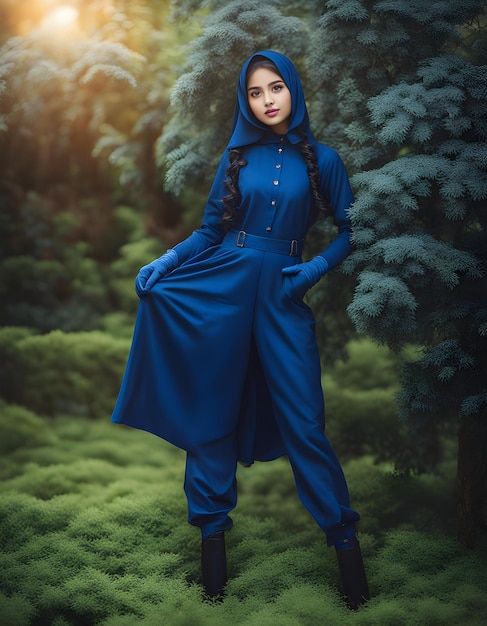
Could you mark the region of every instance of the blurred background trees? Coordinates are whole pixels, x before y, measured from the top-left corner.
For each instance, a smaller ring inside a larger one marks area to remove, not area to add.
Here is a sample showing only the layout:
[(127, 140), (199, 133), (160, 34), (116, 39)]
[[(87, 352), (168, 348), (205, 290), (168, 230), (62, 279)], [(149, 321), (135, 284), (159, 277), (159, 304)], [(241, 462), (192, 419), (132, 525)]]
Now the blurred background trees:
[[(181, 206), (165, 193), (155, 164), (153, 145), (168, 117), (169, 93), (186, 39), (193, 36), (197, 25), (183, 29), (169, 23), (169, 2), (85, 2), (67, 3), (34, 1), (19, 3), (1, 3), (1, 23), (12, 30), (3, 33), (3, 45), (0, 51), (0, 170), (1, 226), (0, 291), (3, 304), (0, 315), (2, 324), (22, 324), (45, 330), (56, 328), (76, 330), (98, 327), (103, 314), (121, 308), (119, 289), (110, 279), (118, 273), (108, 268), (119, 257), (131, 257), (127, 273), (133, 273), (153, 252), (140, 244), (145, 232), (160, 236), (180, 223)], [(121, 249), (123, 245), (136, 241), (141, 253)]]
[[(309, 295), (317, 318), (321, 353), (328, 373), (330, 429), (341, 453), (348, 457), (367, 454), (393, 461), (401, 472), (435, 471), (459, 428), (459, 488), (460, 538), (471, 546), (485, 529), (487, 504), (487, 402), (485, 241), (487, 56), (485, 8), (477, 0), (332, 0), (311, 2), (188, 0), (65, 0), (0, 0), (0, 324), (5, 327), (0, 338), (0, 383), (2, 398), (47, 415), (59, 411), (106, 418), (122, 372), (137, 304), (132, 281), (138, 268), (189, 233), (200, 221), (205, 197), (230, 129), (237, 78), (242, 61), (256, 49), (275, 48), (292, 57), (302, 76), (315, 135), (342, 153), (358, 196), (353, 213), (357, 250), (339, 272), (334, 272)], [(309, 237), (307, 255), (315, 253), (333, 233), (329, 220), (320, 220)], [(357, 331), (397, 352), (382, 353), (350, 343)], [(402, 423), (396, 420), (394, 394), (398, 391)], [(403, 365), (400, 388), (395, 371)], [(395, 373), (389, 380), (381, 368)]]

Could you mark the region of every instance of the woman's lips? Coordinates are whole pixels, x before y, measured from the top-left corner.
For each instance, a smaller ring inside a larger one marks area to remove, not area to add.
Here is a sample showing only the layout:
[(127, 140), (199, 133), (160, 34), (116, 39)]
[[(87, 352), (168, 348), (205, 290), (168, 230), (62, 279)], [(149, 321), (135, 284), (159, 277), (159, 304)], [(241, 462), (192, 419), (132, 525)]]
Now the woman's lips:
[(279, 113), (279, 109), (270, 109), (265, 112), (265, 115), (269, 117), (273, 117), (277, 115)]

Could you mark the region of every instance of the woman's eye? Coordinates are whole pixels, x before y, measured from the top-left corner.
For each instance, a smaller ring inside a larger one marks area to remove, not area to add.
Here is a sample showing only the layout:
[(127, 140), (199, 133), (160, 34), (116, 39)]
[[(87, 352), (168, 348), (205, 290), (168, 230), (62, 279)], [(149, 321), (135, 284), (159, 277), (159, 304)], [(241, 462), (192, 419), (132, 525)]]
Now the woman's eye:
[(274, 85), (273, 87), (273, 91), (280, 91), (282, 89), (282, 85)]
[(258, 91), (253, 91), (250, 93), (251, 97), (258, 97), (260, 94), (260, 92)]

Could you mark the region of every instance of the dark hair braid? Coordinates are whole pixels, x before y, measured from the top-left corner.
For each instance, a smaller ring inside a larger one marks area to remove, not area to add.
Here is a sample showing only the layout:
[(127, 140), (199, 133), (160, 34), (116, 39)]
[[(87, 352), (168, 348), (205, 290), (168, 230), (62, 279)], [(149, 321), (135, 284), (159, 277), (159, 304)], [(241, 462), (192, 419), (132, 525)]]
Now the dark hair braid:
[(328, 199), (323, 196), (320, 190), (321, 186), (321, 179), (316, 152), (314, 146), (310, 143), (308, 139), (304, 139), (299, 145), (303, 158), (306, 164), (314, 208), (314, 220), (318, 217), (319, 214), (330, 213), (330, 208)]
[(243, 150), (240, 148), (236, 148), (229, 151), (230, 164), (225, 171), (228, 178), (224, 182), (225, 187), (228, 192), (222, 199), (224, 210), (221, 220), (224, 232), (226, 232), (231, 229), (236, 218), (241, 198), (238, 182), (240, 169), (248, 163), (242, 159)]

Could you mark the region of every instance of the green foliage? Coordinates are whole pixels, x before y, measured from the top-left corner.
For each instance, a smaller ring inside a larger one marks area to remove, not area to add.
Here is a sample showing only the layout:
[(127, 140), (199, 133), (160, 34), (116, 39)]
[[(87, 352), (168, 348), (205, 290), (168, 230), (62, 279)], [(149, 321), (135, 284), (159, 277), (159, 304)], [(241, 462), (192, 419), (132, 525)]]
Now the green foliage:
[[(128, 242), (141, 237), (142, 229), (139, 217), (131, 207), (122, 206), (116, 207), (112, 215), (100, 216), (98, 206), (90, 201), (84, 201), (82, 214), (61, 211), (37, 193), (29, 192), (19, 207), (8, 206), (2, 214), (1, 223), (5, 228), (0, 231), (1, 254), (0, 259), (0, 322), (4, 325), (17, 325), (34, 327), (44, 332), (56, 328), (69, 331), (99, 327), (104, 313), (118, 303), (115, 285), (113, 289), (110, 281), (112, 274), (106, 271), (101, 263), (117, 255), (120, 247)], [(148, 257), (127, 269), (127, 274), (132, 279), (137, 270)]]
[(127, 305), (132, 315), (135, 307), (128, 297), (128, 276), (133, 284), (134, 271), (149, 259), (145, 258), (120, 281), (118, 275), (112, 286), (109, 266), (124, 244), (141, 239), (147, 229), (160, 238), (179, 236), (172, 231), (180, 221), (181, 207), (163, 192), (153, 154), (153, 143), (167, 120), (169, 90), (175, 78), (183, 42), (196, 33), (194, 25), (181, 29), (169, 22), (169, 2), (140, 1), (135, 4), (117, 0), (101, 9), (97, 0), (76, 4), (77, 17), (69, 26), (54, 22), (55, 7), (42, 7), (34, 0), (26, 0), (21, 7), (5, 2), (1, 6), (3, 34), (0, 49), (0, 198), (2, 205), (0, 227), (0, 324), (33, 326), (44, 332), (57, 328), (67, 331), (100, 328), (104, 314)]
[[(388, 348), (376, 346), (369, 341), (351, 341), (346, 347), (348, 357), (346, 361), (338, 361), (326, 369), (323, 381), (325, 397), (327, 433), (340, 459), (347, 460), (369, 454), (378, 461), (396, 461), (407, 456), (417, 445), (414, 435), (397, 416), (396, 396), (399, 391), (399, 374), (402, 363), (413, 356), (412, 348), (399, 355), (392, 353)], [(435, 455), (428, 460), (431, 465), (439, 460)]]
[[(344, 271), (358, 275), (358, 284), (348, 311), (358, 332), (397, 349), (410, 342), (425, 346), (418, 359), (404, 367), (400, 400), (401, 415), (410, 420), (417, 437), (417, 454), (408, 460), (413, 467), (428, 464), (447, 423), (468, 416), (485, 425), (487, 365), (483, 329), (487, 313), (485, 293), (486, 245), (484, 206), (487, 195), (487, 165), (485, 6), (471, 0), (436, 3), (355, 0), (348, 2), (327, 2), (314, 35), (309, 71), (321, 91), (323, 106), (311, 110), (323, 119), (323, 130), (335, 139), (351, 168), (363, 170), (352, 178), (357, 197), (352, 213), (356, 251), (343, 266)], [(478, 481), (476, 496), (484, 503), (478, 506), (485, 511), (485, 474)], [(475, 458), (479, 455), (465, 452), (461, 458)], [(485, 529), (485, 514), (479, 524)]]
[(134, 279), (139, 269), (151, 259), (158, 257), (165, 251), (159, 239), (151, 238), (146, 238), (137, 240), (135, 239), (127, 243), (120, 247), (119, 254), (119, 258), (111, 264), (109, 282), (111, 290), (120, 306), (121, 310), (130, 315), (132, 320), (137, 309), (138, 303), (138, 298), (136, 295), (134, 285)]
[[(46, 431), (44, 421), (32, 412), (22, 407), (13, 405), (7, 405), (1, 401), (0, 406), (0, 454), (5, 455), (20, 448), (32, 448), (53, 443), (50, 433)], [(15, 424), (15, 428), (12, 428), (12, 424)]]
[[(41, 414), (52, 415), (59, 412), (66, 412), (97, 417), (111, 413), (119, 387), (130, 344), (129, 339), (118, 339), (102, 332), (64, 334), (60, 331), (53, 331), (45, 335), (27, 334), (11, 328), (2, 328), (0, 332), (0, 349), (2, 353), (1, 395), (8, 400), (32, 409)], [(10, 385), (13, 371), (15, 376), (14, 384)], [(4, 360), (4, 355), (9, 357), (9, 361)]]
[[(105, 423), (60, 417), (48, 422), (15, 407), (3, 406), (0, 411), (1, 432), (12, 431), (12, 441), (27, 440), (34, 431), (46, 433), (33, 446), (3, 449), (0, 515), (0, 624), (24, 626), (39, 624), (77, 625), (82, 624), (198, 624), (282, 624), (312, 626), (326, 618), (329, 624), (432, 624), (453, 625), (462, 622), (480, 626), (485, 610), (486, 561), (444, 535), (434, 535), (452, 514), (443, 508), (450, 483), (449, 472), (444, 476), (400, 477), (364, 458), (345, 465), (354, 502), (364, 511), (360, 534), (373, 597), (368, 607), (353, 614), (343, 605), (338, 589), (338, 575), (334, 553), (326, 547), (324, 538), (297, 499), (292, 473), (286, 458), (239, 470), (239, 503), (227, 544), (230, 579), (224, 603), (203, 602), (199, 568), (199, 532), (187, 524), (183, 489), (184, 453), (149, 434)], [(389, 385), (386, 364), (377, 369), (376, 384)], [(431, 534), (418, 530), (427, 526)]]
[[(137, 89), (130, 101), (130, 113), (116, 119), (116, 125), (107, 115), (100, 127), (100, 133), (92, 154), (97, 158), (107, 158), (117, 174), (119, 182), (134, 204), (140, 205), (154, 215), (155, 220), (161, 222), (164, 228), (171, 227), (178, 223), (180, 209), (163, 193), (154, 159), (155, 141), (168, 121), (169, 92), (178, 73), (178, 67), (181, 62), (185, 41), (191, 41), (199, 32), (200, 27), (197, 19), (186, 22), (182, 28), (170, 16), (170, 2), (153, 3), (149, 0), (133, 4), (122, 2), (121, 16), (129, 22), (130, 26), (121, 36), (132, 49), (139, 50), (146, 62), (138, 77)], [(111, 23), (116, 28), (117, 17), (121, 14), (115, 8)]]
[(22, 382), (16, 374), (15, 369), (12, 365), (15, 361), (17, 350), (17, 343), (33, 334), (32, 330), (25, 328), (11, 327), (13, 328), (3, 329), (0, 332), (0, 352), (1, 356), (0, 363), (0, 385), (3, 391), (7, 389), (16, 394), (20, 394)]
[[(134, 88), (137, 82), (135, 75), (139, 70), (143, 59), (120, 42), (92, 40), (78, 38), (66, 40), (61, 36), (53, 42), (54, 35), (52, 31), (41, 28), (24, 37), (11, 37), (0, 50), (1, 70), (0, 78), (6, 83), (6, 90), (1, 102), (3, 112), (8, 112), (8, 131), (3, 138), (8, 138), (10, 132), (21, 129), (24, 137), (24, 155), (17, 154), (15, 143), (5, 142), (8, 151), (1, 156), (8, 161), (18, 155), (22, 159), (13, 165), (17, 171), (33, 166), (31, 159), (40, 153), (44, 155), (43, 165), (44, 171), (34, 168), (33, 175), (42, 176), (48, 173), (58, 181), (65, 177), (69, 179), (74, 155), (66, 151), (66, 146), (77, 143), (82, 156), (86, 158), (86, 141), (93, 137), (93, 130), (102, 119), (110, 100), (106, 95), (115, 93), (126, 85)], [(88, 121), (84, 128), (92, 130), (87, 138), (80, 137), (77, 125), (87, 117)], [(59, 169), (55, 171), (45, 160), (49, 155)], [(93, 97), (97, 100), (98, 107), (93, 107)], [(22, 102), (22, 106), (11, 106), (16, 102)]]
[[(389, 93), (394, 99), (395, 114), (381, 130), (385, 135), (391, 130), (396, 140), (414, 120), (414, 134), (420, 143), (428, 140), (430, 121), (426, 125), (421, 117), (423, 104), (421, 100), (422, 87), (414, 81), (414, 74), (441, 50), (455, 49), (460, 55), (473, 56), (473, 44), (482, 38), (481, 21), (476, 21), (475, 17), (482, 14), (482, 7), (474, 0), (438, 3), (410, 2), (406, 0), (373, 3), (363, 0), (353, 0), (349, 2), (327, 2), (318, 23), (318, 28), (312, 32), (312, 44), (310, 48), (310, 75), (315, 86), (316, 100), (311, 103), (312, 120), (322, 119), (320, 136), (329, 142), (331, 137), (354, 170), (369, 169), (395, 157), (394, 146), (381, 145), (377, 140), (377, 130), (369, 124), (370, 114), (367, 106), (379, 93), (381, 98)], [(427, 98), (440, 98), (440, 90), (428, 92)]]
[[(455, 535), (455, 495), (454, 478), (456, 469), (454, 439), (446, 442), (443, 453), (444, 461), (434, 463), (433, 473), (427, 473), (432, 468), (422, 468), (422, 474), (410, 474), (394, 472), (390, 464), (378, 464), (372, 456), (355, 459), (345, 463), (345, 471), (350, 487), (352, 501), (363, 517), (360, 526), (361, 532), (377, 538), (378, 529), (387, 529), (398, 528), (409, 531), (419, 530), (429, 533), (439, 533), (451, 536)], [(383, 537), (381, 530), (381, 542)]]

